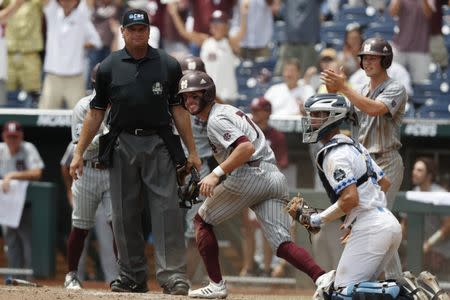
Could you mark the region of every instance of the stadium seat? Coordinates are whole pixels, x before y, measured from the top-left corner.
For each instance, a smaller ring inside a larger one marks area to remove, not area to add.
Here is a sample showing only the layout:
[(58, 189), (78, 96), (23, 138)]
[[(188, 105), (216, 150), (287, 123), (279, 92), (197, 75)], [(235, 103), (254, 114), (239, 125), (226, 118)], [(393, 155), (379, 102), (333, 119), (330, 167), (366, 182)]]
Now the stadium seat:
[(379, 36), (385, 39), (386, 40), (390, 41), (393, 39), (394, 33), (394, 26), (391, 24), (386, 24), (374, 23), (369, 26), (369, 27), (365, 29), (363, 34), (365, 38), (369, 38), (377, 36)]
[(429, 105), (424, 105), (418, 109), (416, 113), (416, 117), (420, 118), (433, 119), (449, 119), (450, 117), (450, 101), (439, 101)]
[(339, 13), (338, 21), (347, 23), (352, 22), (358, 22), (361, 26), (365, 26), (370, 23), (377, 19), (377, 14), (376, 9), (370, 6), (352, 7), (345, 7), (345, 5)]

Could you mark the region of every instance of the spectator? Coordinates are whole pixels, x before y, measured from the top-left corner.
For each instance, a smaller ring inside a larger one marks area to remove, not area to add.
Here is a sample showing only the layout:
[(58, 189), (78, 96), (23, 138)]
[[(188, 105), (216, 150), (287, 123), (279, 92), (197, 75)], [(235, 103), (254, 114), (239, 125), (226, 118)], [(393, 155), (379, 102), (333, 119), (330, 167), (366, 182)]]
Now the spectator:
[(44, 109), (55, 109), (62, 108), (63, 101), (66, 100), (66, 106), (70, 109), (74, 107), (78, 100), (85, 96), (85, 83), (83, 74), (84, 68), (84, 49), (95, 48), (99, 49), (102, 45), (101, 40), (90, 19), (90, 13), (85, 0), (44, 0), (45, 4), (44, 11), (46, 19), (47, 29), (46, 51), (44, 64), (45, 78), (41, 98), (39, 104), (39, 108)]
[(430, 60), (429, 52), (430, 30), (430, 19), (432, 11), (427, 0), (409, 1), (411, 0), (392, 0), (390, 4), (390, 15), (398, 17), (399, 32), (394, 35), (394, 47), (396, 51), (395, 60), (407, 68), (411, 76), (413, 83), (422, 83), (428, 79), (428, 71)]
[(346, 28), (344, 39), (344, 46), (342, 51), (338, 53), (338, 59), (343, 66), (346, 76), (349, 77), (355, 72), (360, 69), (360, 61), (358, 56), (363, 40), (361, 28), (358, 23), (350, 23)]
[[(425, 256), (425, 265), (435, 272), (442, 270), (446, 267), (450, 258), (450, 239), (446, 238), (450, 232), (450, 218), (447, 216), (432, 214), (427, 214), (424, 221), (425, 227), (425, 241), (423, 245), (423, 248)], [(436, 176), (436, 164), (431, 158), (425, 157), (420, 157), (415, 160), (412, 172), (412, 183), (414, 186), (413, 191), (430, 192), (446, 192), (446, 190), (435, 182)]]
[[(118, 4), (119, 2), (111, 0), (94, 0), (93, 7), (91, 7), (92, 13), (91, 19), (93, 24), (101, 39), (102, 45), (99, 49), (91, 48), (93, 49), (88, 49), (89, 67), (87, 74), (90, 74), (96, 64), (99, 63), (110, 54), (115, 35), (119, 17), (121, 14), (121, 8)], [(86, 76), (87, 86), (89, 89), (90, 85), (90, 76)]]
[[(431, 58), (440, 68), (441, 70), (445, 71), (448, 65), (448, 51), (446, 46), (444, 40), (442, 32), (443, 20), (443, 16), (442, 5), (444, 1), (440, 0), (435, 0), (430, 2), (430, 6), (432, 10), (432, 14), (429, 19), (430, 23), (430, 41), (429, 46)], [(445, 1), (449, 6), (450, 1)]]
[[(8, 70), (7, 91), (16, 91), (21, 89), (28, 93), (33, 99), (33, 105), (37, 104), (38, 96), (41, 90), (42, 63), (40, 53), (43, 49), (42, 14), (42, 1), (36, 0), (24, 1), (20, 0), (15, 3), (25, 2), (10, 19), (6, 28), (6, 38), (8, 54)], [(0, 62), (0, 68), (7, 65)]]
[(271, 103), (273, 115), (299, 115), (301, 111), (300, 111), (304, 101), (314, 94), (314, 89), (309, 85), (300, 85), (299, 83), (301, 71), (300, 62), (296, 59), (293, 58), (286, 61), (283, 67), (283, 78), (284, 82), (272, 86), (265, 92), (264, 98), (268, 100)]
[[(269, 145), (274, 152), (277, 165), (280, 171), (288, 167), (289, 162), (288, 158), (287, 143), (284, 134), (269, 125), (269, 121), (272, 109), (270, 102), (262, 97), (253, 99), (251, 105), (252, 121), (260, 127)], [(243, 221), (241, 229), (242, 235), (243, 265), (239, 276), (258, 275), (259, 269), (255, 264), (254, 258), (256, 241), (255, 240), (255, 233), (260, 227), (255, 214), (251, 209), (243, 209)], [(273, 256), (273, 252), (267, 239), (263, 235), (263, 275), (268, 276), (276, 275), (272, 273), (271, 266)], [(283, 270), (277, 270), (277, 274), (284, 274), (284, 270), (286, 264), (284, 260), (282, 264), (281, 261), (276, 267)]]
[(317, 54), (314, 47), (320, 40), (320, 9), (322, 0), (317, 0), (313, 1), (309, 0), (284, 0), (285, 10), (286, 36), (288, 40), (280, 45), (278, 60), (275, 69), (275, 74), (280, 75), (283, 69), (283, 66), (287, 59), (292, 58), (298, 58), (303, 64), (303, 69), (306, 70), (311, 66), (316, 65), (317, 59)]
[[(234, 7), (238, 0), (190, 0), (192, 14), (193, 20), (193, 31), (206, 34), (210, 34), (210, 17), (214, 11), (218, 10), (224, 12), (227, 16), (232, 16)], [(200, 46), (195, 42), (191, 44), (191, 53), (196, 56), (200, 56)]]
[(316, 66), (312, 66), (307, 69), (304, 75), (303, 79), (303, 83), (311, 85), (315, 91), (318, 91), (321, 86), (320, 75), (322, 71), (330, 68), (332, 64), (337, 65), (337, 51), (332, 48), (325, 48), (320, 52), (319, 57), (319, 71)]
[[(247, 21), (247, 30), (240, 44), (240, 56), (244, 59), (248, 59), (253, 60), (257, 58), (269, 58), (271, 54), (268, 45), (272, 38), (274, 22), (273, 17), (273, 7), (279, 6), (280, 0), (254, 0), (249, 2), (249, 11)], [(233, 15), (233, 27), (239, 27), (240, 19), (239, 9), (240, 5), (236, 5), (234, 14)], [(241, 3), (246, 0), (240, 0), (239, 3)]]
[(216, 10), (211, 14), (210, 35), (196, 31), (190, 32), (186, 30), (182, 21), (179, 15), (175, 4), (169, 4), (169, 12), (173, 19), (177, 29), (182, 36), (191, 42), (201, 46), (200, 57), (204, 62), (206, 71), (217, 83), (216, 88), (217, 96), (222, 101), (226, 103), (231, 103), (235, 101), (238, 96), (236, 75), (235, 72), (236, 58), (235, 53), (239, 52), (239, 44), (245, 33), (247, 25), (248, 0), (244, 0), (241, 6), (241, 15), (242, 17), (239, 31), (236, 35), (228, 37), (229, 25), (229, 15), (222, 11)]
[[(119, 256), (119, 277), (111, 283), (111, 290), (117, 292), (144, 293), (148, 291), (147, 281), (148, 277), (141, 216), (146, 205), (150, 208), (155, 250), (156, 278), (166, 294), (187, 295), (189, 287), (185, 274), (185, 243), (183, 237), (183, 214), (177, 202), (177, 184), (175, 168), (185, 165), (188, 170), (193, 166), (200, 170), (201, 162), (197, 155), (188, 114), (176, 96), (178, 82), (182, 75), (179, 63), (162, 50), (155, 49), (148, 45), (150, 23), (146, 10), (133, 9), (125, 12), (122, 19), (122, 32), (125, 42), (125, 48), (112, 53), (101, 63), (97, 74), (95, 95), (90, 104), (70, 168), (71, 175), (76, 181), (82, 173), (84, 166), (83, 155), (100, 127), (109, 105), (111, 109), (109, 113), (109, 134), (103, 137), (99, 145), (104, 145), (109, 151), (99, 155), (99, 162), (107, 163), (110, 168), (110, 180), (113, 228)], [(185, 158), (178, 136), (173, 135), (172, 124), (174, 124), (189, 151), (189, 157)]]
[[(19, 122), (13, 121), (8, 121), (3, 125), (2, 137), (4, 142), (0, 143), (0, 176), (2, 179), (2, 187), (3, 193), (8, 193), (10, 186), (12, 180), (25, 180), (38, 181), (41, 177), (44, 164), (35, 146), (31, 143), (23, 140), (24, 136), (23, 128)], [(21, 219), (18, 228), (5, 227), (5, 239), (8, 249), (7, 253), (8, 265), (9, 268), (21, 268), (32, 269), (31, 225), (32, 225), (31, 203), (26, 203), (23, 210)]]

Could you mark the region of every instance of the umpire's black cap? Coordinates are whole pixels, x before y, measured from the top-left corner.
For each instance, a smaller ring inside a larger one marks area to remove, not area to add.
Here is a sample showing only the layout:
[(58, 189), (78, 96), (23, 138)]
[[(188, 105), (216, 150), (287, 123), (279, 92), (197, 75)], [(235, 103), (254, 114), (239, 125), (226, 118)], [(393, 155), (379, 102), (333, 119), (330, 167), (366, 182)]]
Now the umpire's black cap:
[(139, 9), (133, 9), (126, 11), (122, 19), (122, 26), (125, 27), (138, 24), (143, 25), (150, 26), (150, 23), (148, 15), (146, 11)]

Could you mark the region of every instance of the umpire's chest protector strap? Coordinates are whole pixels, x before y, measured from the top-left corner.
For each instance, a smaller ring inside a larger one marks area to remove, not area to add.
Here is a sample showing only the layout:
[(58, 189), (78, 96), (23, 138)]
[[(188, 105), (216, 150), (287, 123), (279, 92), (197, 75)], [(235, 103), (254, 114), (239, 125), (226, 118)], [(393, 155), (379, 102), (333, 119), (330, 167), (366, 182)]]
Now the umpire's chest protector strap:
[(358, 143), (351, 138), (347, 139), (339, 138), (334, 138), (324, 145), (319, 151), (316, 156), (316, 164), (318, 171), (319, 177), (330, 199), (333, 204), (337, 201), (339, 197), (334, 190), (330, 184), (324, 173), (323, 168), (323, 162), (326, 155), (334, 148), (344, 145), (350, 145), (356, 148), (365, 158), (366, 167), (366, 171), (361, 177), (357, 179), (357, 186), (359, 186), (365, 182), (370, 178), (375, 178), (376, 181), (376, 175), (374, 171), (371, 163), (371, 159), (369, 154), (363, 152)]

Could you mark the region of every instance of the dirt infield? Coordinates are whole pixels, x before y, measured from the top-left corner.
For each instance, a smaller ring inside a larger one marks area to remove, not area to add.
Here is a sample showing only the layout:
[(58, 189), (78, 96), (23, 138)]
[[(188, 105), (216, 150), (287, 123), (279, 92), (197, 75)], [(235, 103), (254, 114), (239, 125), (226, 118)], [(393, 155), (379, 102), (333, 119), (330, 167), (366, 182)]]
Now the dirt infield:
[[(51, 287), (47, 286), (41, 287), (28, 287), (6, 286), (2, 285), (0, 288), (0, 299), (9, 300), (28, 300), (55, 299), (62, 300), (66, 299), (75, 300), (79, 299), (88, 300), (108, 299), (109, 300), (136, 299), (156, 300), (157, 299), (189, 299), (184, 296), (174, 296), (162, 294), (161, 292), (150, 292), (143, 294), (119, 293), (113, 293), (105, 289), (85, 289), (78, 291), (69, 291), (60, 287)], [(271, 294), (262, 294), (259, 292), (254, 293), (240, 293), (231, 289), (230, 294), (227, 299), (232, 300), (255, 299), (267, 300), (271, 299), (290, 300), (302, 300), (311, 299), (310, 295), (291, 294), (289, 295), (279, 293), (278, 295), (272, 291)]]
[[(52, 299), (63, 300), (67, 299), (74, 300), (80, 299), (87, 300), (91, 300), (106, 299), (110, 300), (135, 299), (135, 300), (142, 299), (150, 300), (163, 299), (177, 300), (178, 299), (190, 299), (184, 296), (174, 296), (162, 294), (162, 292), (155, 289), (151, 292), (143, 294), (119, 293), (113, 293), (105, 288), (92, 288), (88, 287), (79, 291), (70, 291), (58, 286), (27, 287), (17, 286), (10, 286), (0, 285), (0, 300), (31, 300)], [(288, 300), (302, 300), (311, 299), (311, 291), (292, 289), (273, 288), (265, 287), (231, 287), (229, 288), (230, 293), (227, 299), (232, 300), (240, 300), (247, 299), (254, 300), (258, 299), (265, 300), (273, 299)]]

